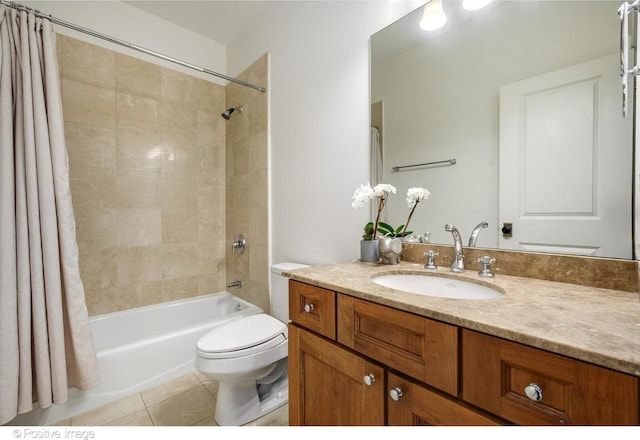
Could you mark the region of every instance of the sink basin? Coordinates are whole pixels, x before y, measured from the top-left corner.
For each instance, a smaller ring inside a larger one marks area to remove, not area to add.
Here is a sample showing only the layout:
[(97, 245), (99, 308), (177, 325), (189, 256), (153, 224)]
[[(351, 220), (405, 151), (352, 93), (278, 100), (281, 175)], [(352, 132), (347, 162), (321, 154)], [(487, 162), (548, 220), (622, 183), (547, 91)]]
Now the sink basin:
[(480, 284), (442, 277), (413, 274), (392, 274), (378, 276), (372, 279), (376, 284), (405, 292), (435, 297), (458, 299), (488, 299), (497, 298), (503, 296), (502, 292), (493, 288)]

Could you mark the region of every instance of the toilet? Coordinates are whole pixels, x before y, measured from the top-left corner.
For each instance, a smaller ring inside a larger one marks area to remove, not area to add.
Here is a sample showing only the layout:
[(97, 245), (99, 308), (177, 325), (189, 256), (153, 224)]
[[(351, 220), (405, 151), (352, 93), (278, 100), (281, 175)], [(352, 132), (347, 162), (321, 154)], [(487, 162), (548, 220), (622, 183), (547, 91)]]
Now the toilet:
[(289, 321), (288, 298), (288, 279), (282, 275), (283, 271), (292, 270), (309, 266), (297, 263), (280, 263), (271, 266), (271, 284), (270, 303), (272, 315), (261, 313), (241, 317), (210, 330), (197, 341), (195, 366), (197, 370), (219, 383), (215, 416), (216, 423), (222, 426), (240, 426), (256, 419), (288, 403), (288, 336), (287, 325)]

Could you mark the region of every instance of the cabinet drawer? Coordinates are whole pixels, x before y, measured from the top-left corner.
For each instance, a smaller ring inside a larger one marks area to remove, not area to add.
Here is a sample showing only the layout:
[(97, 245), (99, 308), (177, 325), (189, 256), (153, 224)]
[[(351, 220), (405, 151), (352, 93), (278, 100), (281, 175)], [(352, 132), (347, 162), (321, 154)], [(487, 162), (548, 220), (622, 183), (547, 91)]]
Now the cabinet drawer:
[(424, 317), (344, 295), (338, 294), (338, 341), (346, 346), (383, 363), (393, 369), (399, 371), (427, 384), (453, 395), (457, 395), (458, 385), (458, 332), (457, 327), (428, 319)]
[(289, 314), (292, 321), (333, 340), (336, 340), (336, 293), (332, 291), (303, 283), (293, 280), (289, 280)]
[[(419, 384), (415, 383), (393, 373), (388, 373), (388, 424), (394, 426), (409, 426), (422, 425), (445, 426), (495, 426), (503, 424), (500, 420), (467, 405), (463, 402), (437, 393)], [(396, 391), (392, 397), (391, 390)]]
[[(637, 378), (570, 358), (465, 329), (462, 334), (462, 395), (464, 400), (496, 414), (514, 423), (524, 425), (638, 425), (639, 408), (638, 403), (639, 391)], [(527, 396), (527, 390), (533, 397)]]

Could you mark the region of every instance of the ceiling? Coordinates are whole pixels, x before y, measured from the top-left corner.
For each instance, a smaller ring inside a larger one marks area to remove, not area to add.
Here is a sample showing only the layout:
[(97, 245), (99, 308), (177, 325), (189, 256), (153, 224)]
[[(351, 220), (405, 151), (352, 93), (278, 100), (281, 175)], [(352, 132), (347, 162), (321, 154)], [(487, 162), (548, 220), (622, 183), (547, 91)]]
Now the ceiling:
[(205, 0), (195, 1), (183, 0), (167, 1), (163, 0), (159, 1), (146, 0), (148, 1), (124, 1), (124, 3), (185, 28), (217, 42), (225, 46), (237, 36), (245, 27), (260, 11), (267, 0), (259, 0), (255, 1), (247, 0), (224, 1), (220, 0), (209, 1)]

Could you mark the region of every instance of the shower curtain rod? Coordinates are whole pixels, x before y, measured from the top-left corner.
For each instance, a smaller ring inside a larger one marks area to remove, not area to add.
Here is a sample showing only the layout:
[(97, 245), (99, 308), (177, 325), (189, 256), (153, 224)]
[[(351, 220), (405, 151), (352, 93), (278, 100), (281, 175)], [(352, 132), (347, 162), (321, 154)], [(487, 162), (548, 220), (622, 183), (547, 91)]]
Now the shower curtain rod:
[(212, 71), (159, 53), (136, 45), (74, 24), (54, 17), (23, 5), (5, 0), (0, 0), (0, 4), (7, 6), (14, 9), (31, 12), (38, 17), (47, 19), (56, 24), (123, 46), (188, 68), (224, 79), (228, 81), (242, 85), (262, 92), (266, 92), (265, 88)]

